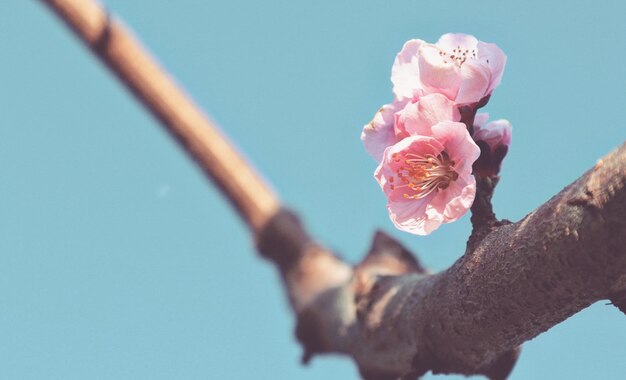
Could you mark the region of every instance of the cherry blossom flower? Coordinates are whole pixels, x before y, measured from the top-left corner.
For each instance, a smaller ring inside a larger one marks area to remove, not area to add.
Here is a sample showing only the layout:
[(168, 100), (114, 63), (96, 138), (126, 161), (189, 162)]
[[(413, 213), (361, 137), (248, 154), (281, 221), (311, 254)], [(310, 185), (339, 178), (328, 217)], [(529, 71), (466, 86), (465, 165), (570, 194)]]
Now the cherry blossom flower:
[(388, 147), (383, 154), (382, 161), (375, 172), (375, 177), (388, 199), (387, 207), (392, 221), (396, 227), (407, 232), (420, 235), (427, 235), (444, 223), (455, 221), (467, 212), (474, 200), (476, 189), (475, 179), (472, 175), (472, 164), (478, 157), (480, 152), (463, 123), (442, 120), (430, 128), (430, 135), (411, 135)]
[(487, 123), (489, 116), (487, 113), (481, 113), (476, 115), (474, 122), (474, 129), (473, 138), (481, 149), (480, 156), (474, 165), (474, 170), (476, 174), (484, 177), (497, 175), (500, 170), (501, 164), (508, 151), (512, 138), (512, 127), (509, 121), (503, 119), (497, 120)]
[(397, 100), (418, 97), (430, 93), (439, 93), (443, 94), (460, 105), (477, 103), (482, 99), (490, 95), (499, 84), (503, 73), (507, 57), (497, 45), (478, 41), (474, 36), (463, 34), (445, 34), (434, 44), (427, 43), (423, 40), (415, 39), (407, 41), (397, 56), (393, 65), (391, 79), (394, 86), (393, 90)]
[(384, 150), (402, 139), (411, 135), (430, 135), (432, 126), (442, 121), (460, 121), (460, 114), (454, 102), (440, 94), (430, 94), (413, 101), (396, 102), (383, 106), (376, 114), (371, 122), (364, 126), (361, 138), (367, 152), (379, 162), (382, 160)]
[(484, 141), (493, 149), (500, 145), (510, 146), (512, 138), (512, 125), (508, 120), (502, 119), (497, 120), (487, 123), (489, 117), (489, 113), (481, 113), (476, 115), (474, 122), (474, 132), (473, 136), (476, 141)]
[(397, 139), (413, 135), (431, 135), (431, 127), (442, 121), (460, 121), (461, 117), (459, 110), (455, 103), (441, 94), (434, 93), (420, 97), (418, 100), (410, 101), (402, 110), (397, 113), (396, 122), (394, 128)]
[(396, 114), (398, 111), (402, 110), (408, 101), (406, 98), (405, 100), (385, 105), (377, 112), (371, 122), (365, 125), (362, 130), (361, 139), (367, 152), (378, 162), (381, 162), (383, 153), (388, 146), (395, 144), (398, 140), (396, 137), (394, 129)]

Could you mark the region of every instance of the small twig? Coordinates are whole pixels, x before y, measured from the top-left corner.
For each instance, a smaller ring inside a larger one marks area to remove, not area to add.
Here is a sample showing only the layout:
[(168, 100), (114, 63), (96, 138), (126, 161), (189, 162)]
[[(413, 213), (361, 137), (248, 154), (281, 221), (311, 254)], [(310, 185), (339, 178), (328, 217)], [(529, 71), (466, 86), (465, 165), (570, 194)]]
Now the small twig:
[(496, 186), (499, 181), (499, 176), (489, 177), (484, 177), (476, 176), (477, 188), (476, 197), (471, 209), (472, 213), (471, 220), (474, 229), (478, 229), (484, 226), (488, 226), (496, 222), (496, 217), (493, 211), (491, 200)]
[(280, 206), (278, 198), (253, 169), (233, 147), (208, 118), (161, 67), (157, 63), (121, 23), (111, 18), (98, 3), (92, 0), (41, 0), (57, 13), (91, 49), (118, 77), (143, 105), (147, 107), (151, 112), (179, 142), (205, 173), (209, 175), (229, 200), (256, 236), (276, 213)]
[(471, 208), (471, 214), (472, 232), (467, 245), (467, 252), (471, 252), (495, 227), (512, 223), (507, 220), (497, 220), (495, 213), (494, 213), (491, 201), (495, 188), (499, 181), (499, 176), (483, 177), (475, 174), (476, 182), (476, 196)]

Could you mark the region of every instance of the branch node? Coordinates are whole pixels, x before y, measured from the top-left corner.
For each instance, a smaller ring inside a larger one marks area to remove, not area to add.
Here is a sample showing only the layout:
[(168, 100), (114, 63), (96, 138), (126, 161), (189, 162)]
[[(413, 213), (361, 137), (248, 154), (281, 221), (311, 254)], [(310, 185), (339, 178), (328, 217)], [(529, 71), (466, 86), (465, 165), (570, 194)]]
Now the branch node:
[(610, 302), (609, 304), (614, 306), (620, 310), (620, 311), (626, 315), (626, 290), (623, 291), (615, 294), (610, 297)]
[(476, 182), (476, 195), (471, 208), (471, 213), (472, 233), (467, 244), (467, 252), (472, 251), (475, 246), (481, 241), (495, 228), (501, 225), (511, 224), (509, 220), (498, 221), (493, 210), (491, 201), (495, 188), (499, 181), (500, 177), (496, 175), (484, 177), (475, 174)]
[(389, 284), (393, 284), (393, 277), (410, 273), (429, 274), (428, 270), (422, 266), (414, 254), (399, 242), (381, 230), (376, 230), (368, 253), (361, 263), (355, 269), (355, 285), (354, 292), (357, 315), (358, 320), (362, 320), (364, 316), (371, 310), (374, 301), (378, 299), (380, 295), (385, 293), (388, 289)]
[(304, 351), (301, 358), (301, 363), (304, 365), (308, 365), (315, 354), (321, 353), (325, 352), (325, 345), (322, 339), (321, 340), (320, 328), (313, 313), (309, 310), (305, 310), (298, 314), (295, 334), (297, 339), (301, 344)]
[(110, 12), (105, 8), (103, 8), (104, 20), (102, 27), (102, 29), (99, 33), (97, 38), (91, 44), (92, 48), (96, 53), (101, 54), (107, 49), (111, 40), (112, 34), (112, 28), (111, 26), (112, 22), (112, 18)]
[(584, 191), (581, 191), (571, 198), (567, 200), (567, 204), (573, 206), (579, 206), (592, 209), (597, 211), (598, 208), (596, 204), (594, 204), (594, 196), (592, 191), (585, 187)]
[(362, 269), (382, 270), (387, 274), (403, 274), (412, 272), (423, 273), (428, 272), (420, 263), (416, 256), (398, 241), (383, 231), (377, 230), (374, 235), (369, 252), (357, 268)]
[(259, 232), (256, 240), (257, 249), (263, 257), (275, 263), (279, 268), (281, 273), (285, 273), (303, 256), (305, 249), (312, 241), (302, 225), (296, 214), (288, 209), (282, 208), (273, 215)]

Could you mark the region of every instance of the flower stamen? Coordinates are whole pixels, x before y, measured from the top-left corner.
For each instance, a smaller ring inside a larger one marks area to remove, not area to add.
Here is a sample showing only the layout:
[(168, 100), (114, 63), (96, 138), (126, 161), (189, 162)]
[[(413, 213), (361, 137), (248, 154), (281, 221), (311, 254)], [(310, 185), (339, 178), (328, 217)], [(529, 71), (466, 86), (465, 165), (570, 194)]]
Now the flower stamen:
[[(435, 192), (448, 188), (451, 182), (457, 180), (459, 175), (454, 169), (455, 161), (451, 159), (446, 151), (443, 151), (437, 155), (430, 154), (422, 155), (414, 153), (409, 153), (404, 156), (402, 161), (399, 155), (395, 154), (391, 158), (396, 162), (405, 164), (400, 165), (395, 172), (396, 176), (391, 176), (388, 180), (390, 190), (405, 188), (412, 190), (404, 193), (403, 196), (406, 199), (421, 199)], [(398, 181), (394, 180), (397, 176)]]
[(477, 55), (476, 54), (476, 49), (462, 49), (461, 46), (458, 46), (448, 53), (444, 51), (440, 51), (439, 54), (444, 60), (444, 63), (448, 63), (447, 59), (449, 59), (459, 67), (460, 67), (469, 59), (476, 59)]

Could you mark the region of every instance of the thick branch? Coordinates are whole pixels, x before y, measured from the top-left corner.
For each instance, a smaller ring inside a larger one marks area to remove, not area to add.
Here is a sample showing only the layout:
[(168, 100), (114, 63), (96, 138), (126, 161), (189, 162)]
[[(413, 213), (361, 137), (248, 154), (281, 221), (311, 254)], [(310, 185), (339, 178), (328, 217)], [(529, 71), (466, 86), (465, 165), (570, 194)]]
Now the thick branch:
[(626, 146), (622, 146), (553, 198), (517, 223), (497, 226), (445, 272), (428, 275), (398, 244), (381, 234), (377, 235), (370, 253), (364, 262), (351, 271), (327, 251), (315, 249), (302, 250), (290, 266), (282, 266), (283, 277), (299, 319), (298, 335), (309, 353), (345, 353), (355, 360), (365, 378), (376, 379), (414, 378), (428, 370), (468, 374), (485, 374), (494, 379), (504, 378), (513, 364), (518, 346), (597, 301), (621, 293), (626, 287)]
[(518, 346), (598, 300), (609, 297), (621, 310), (626, 310), (626, 147), (622, 147), (534, 212), (516, 224), (503, 224), (496, 222), (489, 204), (490, 193), (483, 193), (486, 208), (475, 208), (475, 224), (481, 232), (473, 235), (465, 255), (446, 271), (435, 275), (428, 274), (406, 249), (383, 234), (377, 234), (370, 252), (362, 263), (352, 268), (312, 241), (291, 212), (279, 211), (279, 202), (273, 193), (203, 114), (149, 56), (124, 27), (109, 18), (95, 2), (88, 0), (42, 0), (60, 16), (163, 124), (222, 190), (257, 236), (259, 250), (280, 269), (292, 305), (298, 316), (297, 335), (306, 348), (305, 359), (316, 353), (342, 353), (353, 357), (365, 379), (413, 378), (427, 371), (486, 375), (493, 379), (505, 378), (514, 362)]

